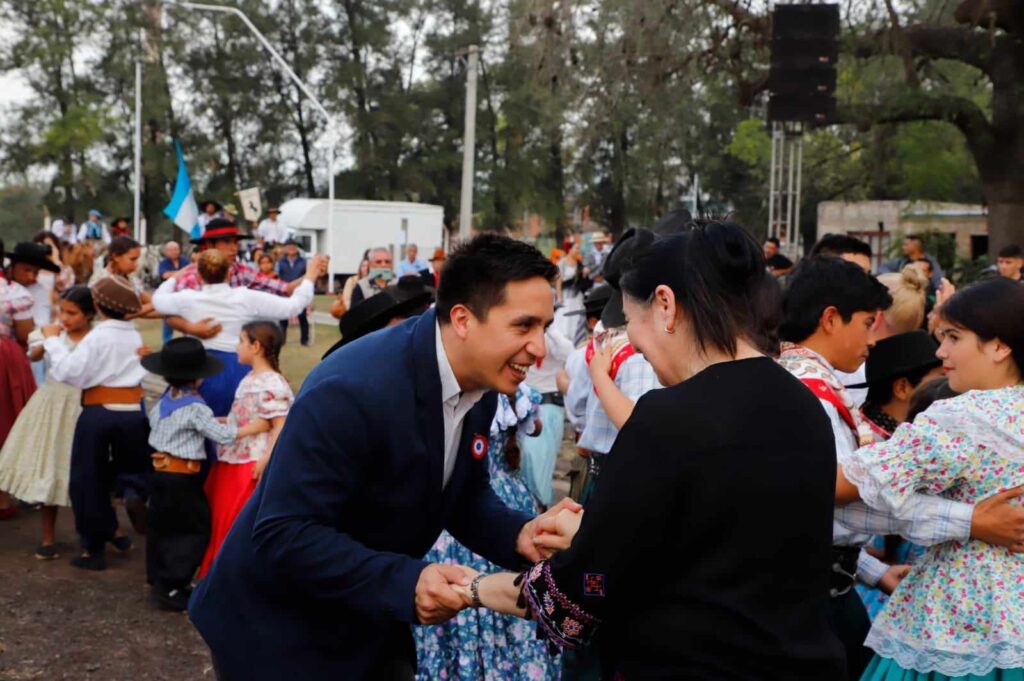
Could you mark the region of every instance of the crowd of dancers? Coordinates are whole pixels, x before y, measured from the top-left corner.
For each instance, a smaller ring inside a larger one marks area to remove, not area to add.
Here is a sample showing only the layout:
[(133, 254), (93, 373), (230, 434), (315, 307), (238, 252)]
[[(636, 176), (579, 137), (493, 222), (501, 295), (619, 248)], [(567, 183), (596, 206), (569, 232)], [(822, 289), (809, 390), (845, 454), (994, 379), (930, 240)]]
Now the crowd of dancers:
[[(612, 241), (604, 234), (545, 256), (512, 240), (484, 235), (423, 264), (413, 252), (397, 278), (372, 249), (337, 305), (343, 338), (306, 380), (298, 402), (280, 368), (281, 324), (309, 309), (326, 261), (316, 255), (288, 281), (238, 259), (243, 232), (228, 218), (210, 218), (190, 264), (167, 270), (154, 291), (135, 278), (142, 247), (123, 234), (105, 242), (106, 262), (84, 286), (59, 256), (66, 244), (50, 232), (10, 249), (0, 288), (0, 517), (14, 516), (20, 502), (41, 505), (40, 560), (57, 559), (56, 509), (71, 506), (80, 543), (71, 564), (90, 571), (107, 569), (106, 550), (129, 551), (134, 541), (113, 510), (121, 502), (146, 546), (147, 582), (159, 607), (191, 611), (222, 680), (276, 678), (284, 668), (311, 680), (347, 672), (353, 678), (584, 679), (617, 678), (1024, 679), (1024, 511), (1017, 506), (1024, 475), (1024, 294), (1019, 247), (1001, 252), (998, 274), (957, 291), (910, 237), (912, 253), (876, 278), (867, 245), (849, 237), (826, 236), (796, 265), (730, 222), (694, 221), (681, 213)], [(444, 430), (443, 495), (420, 497), (411, 476), (434, 474), (416, 453)], [(259, 650), (235, 651), (252, 623), (271, 619), (288, 630)], [(168, 330), (158, 351), (145, 347), (133, 319), (162, 318)], [(552, 483), (558, 458), (571, 451), (570, 496), (583, 506), (560, 500)], [(493, 329), (518, 304), (521, 341), (502, 340)], [(445, 428), (423, 415), (423, 391), (437, 389)], [(162, 378), (167, 389), (146, 404), (142, 387), (148, 373)], [(335, 629), (331, 607), (363, 623), (365, 630)], [(488, 488), (469, 505), (453, 496), (473, 480)], [(427, 607), (419, 589), (431, 566), (448, 566), (436, 574)], [(421, 353), (439, 354), (433, 379), (423, 378)], [(412, 667), (403, 622), (417, 623)], [(321, 525), (348, 537), (342, 546), (315, 531)], [(378, 558), (390, 554), (416, 559), (413, 567)], [(415, 605), (397, 600), (415, 585)]]

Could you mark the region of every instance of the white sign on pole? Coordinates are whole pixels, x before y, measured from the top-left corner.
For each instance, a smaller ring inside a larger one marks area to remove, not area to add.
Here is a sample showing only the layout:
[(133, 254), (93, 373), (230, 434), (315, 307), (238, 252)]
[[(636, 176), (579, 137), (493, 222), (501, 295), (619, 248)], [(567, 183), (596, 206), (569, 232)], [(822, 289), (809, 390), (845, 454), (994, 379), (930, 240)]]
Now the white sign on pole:
[(260, 187), (253, 187), (239, 191), (238, 196), (241, 204), (243, 215), (245, 219), (253, 222), (258, 221), (262, 213)]

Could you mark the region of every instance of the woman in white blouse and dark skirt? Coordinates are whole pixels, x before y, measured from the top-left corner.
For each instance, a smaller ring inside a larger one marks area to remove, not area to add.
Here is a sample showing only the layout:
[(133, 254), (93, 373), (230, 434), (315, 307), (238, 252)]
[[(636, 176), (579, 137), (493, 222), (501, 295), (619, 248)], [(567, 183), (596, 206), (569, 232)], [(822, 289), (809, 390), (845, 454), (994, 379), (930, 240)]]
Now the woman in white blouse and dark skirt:
[(468, 587), (458, 587), (467, 603), (534, 618), (553, 645), (572, 648), (598, 634), (605, 678), (677, 678), (714, 680), (743, 678), (844, 679), (843, 651), (827, 623), (827, 598), (836, 466), (833, 439), (828, 422), (812, 393), (758, 348), (770, 310), (763, 310), (768, 282), (761, 249), (740, 225), (711, 222), (660, 240), (640, 252), (620, 281), (630, 340), (652, 365), (664, 387), (642, 396), (614, 444), (606, 477), (581, 518), (559, 517), (558, 523), (579, 524), (571, 547), (521, 574), (476, 575)]
[(320, 272), (320, 256), (315, 256), (307, 269), (303, 282), (287, 298), (242, 287), (231, 287), (227, 282), (230, 271), (230, 264), (222, 253), (214, 248), (200, 253), (197, 265), (198, 273), (203, 283), (202, 290), (185, 289), (175, 292), (175, 278), (169, 278), (154, 292), (152, 302), (156, 311), (165, 316), (181, 316), (189, 321), (214, 320), (221, 325), (220, 333), (210, 338), (202, 340), (205, 349), (224, 363), (224, 371), (203, 381), (198, 391), (216, 416), (226, 416), (229, 412), (238, 385), (250, 369), (238, 362), (236, 348), (242, 326), (250, 321), (287, 319), (306, 309), (312, 301), (314, 293), (313, 283)]

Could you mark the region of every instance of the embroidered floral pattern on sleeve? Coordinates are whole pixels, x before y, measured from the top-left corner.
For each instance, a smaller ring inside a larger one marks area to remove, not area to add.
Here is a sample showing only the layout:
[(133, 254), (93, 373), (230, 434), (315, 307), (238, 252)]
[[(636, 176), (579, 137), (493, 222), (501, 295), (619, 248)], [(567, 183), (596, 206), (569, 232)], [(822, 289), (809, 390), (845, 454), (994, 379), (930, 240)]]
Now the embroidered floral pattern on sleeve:
[(558, 587), (551, 572), (549, 565), (546, 561), (534, 565), (528, 572), (523, 588), (529, 610), (540, 626), (547, 638), (561, 648), (577, 648), (588, 640), (594, 633), (601, 621), (592, 615), (568, 598)]

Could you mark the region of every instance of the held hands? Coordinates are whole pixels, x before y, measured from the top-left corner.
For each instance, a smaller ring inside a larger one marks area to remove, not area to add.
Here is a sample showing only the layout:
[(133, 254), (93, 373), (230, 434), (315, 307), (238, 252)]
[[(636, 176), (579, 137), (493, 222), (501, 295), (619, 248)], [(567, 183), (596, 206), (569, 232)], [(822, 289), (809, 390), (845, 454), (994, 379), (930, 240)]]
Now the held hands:
[(878, 580), (877, 587), (887, 595), (891, 595), (902, 580), (909, 574), (911, 567), (908, 565), (894, 565), (888, 569), (884, 575)]
[(971, 538), (990, 544), (1004, 547), (1013, 552), (1024, 553), (1024, 509), (1010, 502), (1024, 494), (1024, 486), (1019, 486), (986, 498), (975, 505), (971, 523)]
[[(467, 573), (467, 569), (460, 566), (441, 564), (430, 564), (422, 570), (415, 588), (415, 607), (417, 619), (423, 624), (435, 624), (447, 621), (469, 604), (454, 588), (463, 586), (467, 591), (472, 578)], [(469, 571), (475, 576), (475, 572)]]
[(583, 506), (572, 500), (567, 498), (525, 524), (520, 531), (517, 542), (517, 552), (532, 563), (549, 558), (552, 554), (569, 547), (582, 519)]

